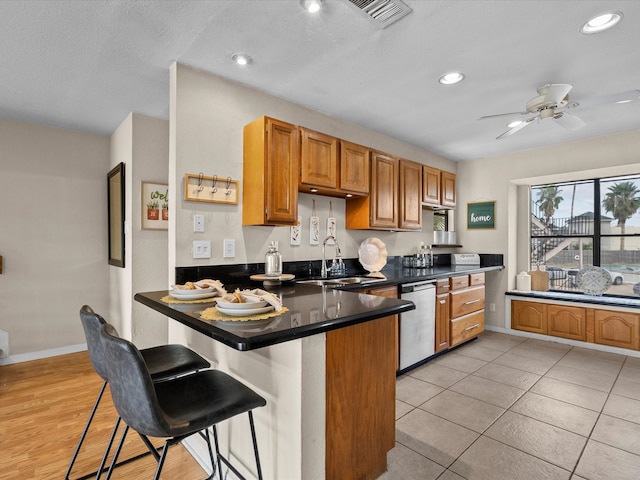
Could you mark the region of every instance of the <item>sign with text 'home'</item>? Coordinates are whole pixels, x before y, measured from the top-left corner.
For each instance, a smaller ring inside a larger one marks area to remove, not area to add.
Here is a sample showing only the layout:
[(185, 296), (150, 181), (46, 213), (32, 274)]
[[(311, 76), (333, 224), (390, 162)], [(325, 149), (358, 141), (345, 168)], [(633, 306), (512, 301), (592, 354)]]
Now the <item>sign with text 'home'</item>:
[(468, 229), (495, 229), (495, 201), (489, 201), (491, 202), (467, 203), (468, 210), (467, 215), (467, 225)]

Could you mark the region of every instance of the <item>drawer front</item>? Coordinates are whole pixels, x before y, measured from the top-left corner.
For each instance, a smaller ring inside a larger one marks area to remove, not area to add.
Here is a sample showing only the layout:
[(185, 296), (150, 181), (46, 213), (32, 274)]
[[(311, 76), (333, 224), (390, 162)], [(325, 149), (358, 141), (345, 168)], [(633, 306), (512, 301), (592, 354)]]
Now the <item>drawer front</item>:
[(470, 286), (484, 285), (485, 283), (485, 274), (484, 272), (482, 273), (478, 273), (469, 275), (469, 282)]
[(480, 310), (484, 309), (485, 303), (485, 286), (479, 286), (477, 287), (472, 287), (459, 291), (453, 291), (450, 293), (451, 297), (451, 317), (454, 318), (461, 316)]
[(450, 341), (452, 347), (478, 335), (484, 331), (484, 310), (483, 310), (455, 319), (450, 322)]
[(444, 279), (440, 279), (436, 281), (436, 294), (445, 294), (449, 292), (450, 291), (450, 287), (449, 280), (448, 278)]
[(465, 288), (469, 286), (469, 276), (467, 275), (463, 275), (465, 276), (460, 276), (450, 277), (450, 286), (451, 290), (455, 290)]

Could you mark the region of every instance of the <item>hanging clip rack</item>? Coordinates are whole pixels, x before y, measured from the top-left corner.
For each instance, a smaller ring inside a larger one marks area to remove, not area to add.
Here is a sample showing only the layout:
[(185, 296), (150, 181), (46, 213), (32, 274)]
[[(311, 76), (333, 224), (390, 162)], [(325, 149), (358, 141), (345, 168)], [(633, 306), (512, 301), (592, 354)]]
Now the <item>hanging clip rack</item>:
[(239, 181), (235, 180), (230, 177), (226, 177), (225, 188), (218, 188), (219, 175), (207, 176), (202, 173), (196, 174), (185, 174), (185, 178), (184, 199), (188, 201), (194, 201), (212, 203), (232, 204), (237, 205), (239, 196)]

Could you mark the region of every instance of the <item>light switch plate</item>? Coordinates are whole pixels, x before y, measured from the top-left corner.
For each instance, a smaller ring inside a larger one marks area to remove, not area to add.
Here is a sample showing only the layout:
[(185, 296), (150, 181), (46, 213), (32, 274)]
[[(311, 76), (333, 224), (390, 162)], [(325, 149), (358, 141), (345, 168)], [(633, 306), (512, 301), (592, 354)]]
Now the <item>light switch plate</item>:
[(204, 232), (204, 215), (197, 214), (193, 216), (194, 226), (193, 225), (194, 232)]
[(235, 240), (233, 239), (224, 239), (223, 244), (223, 258), (234, 258), (235, 256)]
[(200, 258), (211, 258), (211, 241), (193, 241), (193, 259)]

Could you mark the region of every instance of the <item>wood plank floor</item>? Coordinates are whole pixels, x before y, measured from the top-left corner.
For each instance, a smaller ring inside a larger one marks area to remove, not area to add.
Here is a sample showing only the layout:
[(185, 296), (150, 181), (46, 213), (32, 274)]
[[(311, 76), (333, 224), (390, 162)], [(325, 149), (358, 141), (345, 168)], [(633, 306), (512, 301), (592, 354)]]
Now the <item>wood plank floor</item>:
[[(0, 367), (0, 480), (63, 479), (77, 442), (102, 384), (101, 378), (94, 372), (86, 352), (82, 352), (45, 359)], [(107, 388), (70, 478), (75, 479), (95, 470), (98, 466), (116, 417), (116, 413)], [(201, 479), (206, 477), (206, 473), (180, 444), (170, 448), (161, 478)], [(156, 463), (152, 456), (147, 456), (116, 469), (112, 478), (133, 480), (153, 478)], [(147, 450), (136, 433), (130, 433), (119, 459), (126, 459)]]

